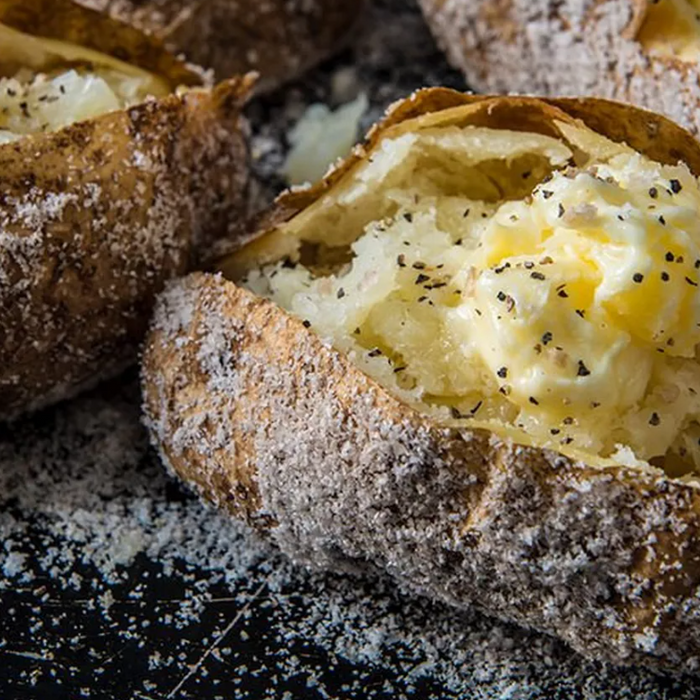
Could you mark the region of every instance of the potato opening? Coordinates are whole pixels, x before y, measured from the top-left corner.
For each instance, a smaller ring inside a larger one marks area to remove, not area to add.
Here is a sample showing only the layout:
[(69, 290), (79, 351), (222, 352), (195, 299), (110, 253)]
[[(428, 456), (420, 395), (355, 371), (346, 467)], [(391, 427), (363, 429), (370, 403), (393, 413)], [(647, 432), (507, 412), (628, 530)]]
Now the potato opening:
[(31, 36), (0, 23), (0, 143), (11, 141), (28, 134), (54, 131), (72, 123), (131, 106), (151, 97), (161, 97), (171, 92), (168, 83), (159, 77), (138, 67), (88, 48), (56, 40)]
[(525, 442), (584, 457), (643, 467), (658, 466), (677, 477), (695, 472), (700, 464), (700, 367), (695, 354), (700, 335), (700, 187), (685, 165), (669, 166), (655, 163), (626, 146), (612, 142), (567, 117), (540, 133), (459, 124), (452, 116), (441, 125), (432, 115), (390, 128), (375, 148), (311, 206), (246, 249), (227, 268), (234, 271), (243, 259), (248, 272), (233, 279), (293, 313), (397, 397), (443, 423), (482, 426)]
[(656, 0), (647, 4), (646, 13), (636, 38), (647, 52), (653, 55), (665, 57), (672, 57), (682, 61), (696, 63), (700, 57), (700, 0)]

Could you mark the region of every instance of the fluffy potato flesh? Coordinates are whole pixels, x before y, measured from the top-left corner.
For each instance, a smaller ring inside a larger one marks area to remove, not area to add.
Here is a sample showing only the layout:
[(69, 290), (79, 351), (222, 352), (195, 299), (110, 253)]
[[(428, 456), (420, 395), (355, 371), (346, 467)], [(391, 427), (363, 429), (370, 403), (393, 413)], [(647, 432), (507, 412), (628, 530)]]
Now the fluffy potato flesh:
[(285, 253), (284, 259), (245, 274), (240, 283), (286, 308), (400, 399), (442, 422), (481, 426), (588, 460), (609, 459), (633, 466), (663, 466), (673, 475), (691, 474), (700, 468), (700, 366), (695, 355), (700, 336), (700, 186), (685, 165), (661, 165), (578, 124), (560, 122), (558, 137), (477, 126), (437, 125), (389, 131), (367, 158), (314, 204), (275, 231), (275, 249)]
[(645, 17), (636, 38), (649, 53), (659, 56), (674, 57), (682, 61), (697, 62), (700, 57), (700, 0), (656, 0), (647, 4)]
[(28, 134), (54, 131), (75, 122), (88, 119), (144, 101), (147, 97), (162, 97), (170, 92), (168, 84), (160, 78), (142, 69), (98, 52), (65, 42), (31, 36), (0, 24), (0, 143), (14, 140)]

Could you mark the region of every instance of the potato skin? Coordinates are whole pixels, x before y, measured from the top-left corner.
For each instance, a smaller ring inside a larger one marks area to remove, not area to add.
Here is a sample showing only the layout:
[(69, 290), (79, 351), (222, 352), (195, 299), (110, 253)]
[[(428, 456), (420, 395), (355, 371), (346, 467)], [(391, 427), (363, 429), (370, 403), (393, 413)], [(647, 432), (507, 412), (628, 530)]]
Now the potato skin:
[(451, 64), (464, 73), (470, 87), (480, 92), (534, 94), (546, 96), (591, 95), (633, 103), (666, 115), (695, 134), (700, 131), (700, 65), (672, 58), (650, 55), (637, 39), (651, 2), (644, 0), (418, 0), (432, 31)]
[[(142, 378), (146, 424), (167, 465), (205, 497), (268, 534), (293, 560), (319, 568), (384, 570), (406, 588), (457, 607), (475, 606), (487, 613), (556, 635), (588, 657), (623, 664), (643, 664), (661, 669), (699, 672), (700, 664), (700, 489), (652, 470), (592, 466), (549, 450), (520, 446), (486, 431), (436, 423), (400, 402), (284, 310), (218, 276), (200, 273), (172, 283), (159, 299), (143, 353)], [(283, 196), (261, 226), (262, 236), (223, 266), (233, 276), (275, 256), (275, 228), (324, 195), (379, 142), (384, 133), (410, 119), (467, 106), (469, 114), (459, 122), (553, 133), (556, 120), (583, 119), (589, 126), (660, 161), (676, 162), (681, 155), (696, 174), (700, 171), (700, 146), (688, 133), (665, 118), (632, 107), (594, 99), (566, 100), (471, 96), (444, 89), (423, 90), (395, 106), (351, 157), (315, 187)]]
[(33, 135), (0, 147), (0, 318), (0, 417), (5, 419), (70, 396), (83, 387), (115, 373), (134, 360), (148, 322), (153, 299), (168, 278), (187, 272), (218, 238), (233, 234), (246, 209), (247, 149), (239, 114), (250, 88), (250, 79), (240, 78), (219, 85), (215, 90), (198, 90), (150, 102), (73, 125), (53, 133)]
[(438, 426), (396, 400), (283, 310), (219, 277), (199, 273), (173, 283), (160, 299), (143, 357), (144, 408), (152, 439), (171, 468), (204, 496), (261, 529), (298, 563), (321, 568), (386, 571), (409, 590), (458, 607), (473, 606), (501, 618), (557, 635), (586, 656), (626, 664), (638, 663), (696, 672), (700, 658), (700, 595), (700, 491), (687, 485), (625, 468), (593, 468), (549, 451), (518, 446), (482, 432)]
[(366, 4), (365, 0), (236, 0), (98, 0), (77, 0), (83, 4), (132, 25), (164, 42), (169, 49), (206, 68), (212, 68), (219, 79), (250, 70), (258, 71), (261, 75), (258, 90), (271, 89), (283, 82), (292, 79), (341, 48), (344, 40), (359, 20)]

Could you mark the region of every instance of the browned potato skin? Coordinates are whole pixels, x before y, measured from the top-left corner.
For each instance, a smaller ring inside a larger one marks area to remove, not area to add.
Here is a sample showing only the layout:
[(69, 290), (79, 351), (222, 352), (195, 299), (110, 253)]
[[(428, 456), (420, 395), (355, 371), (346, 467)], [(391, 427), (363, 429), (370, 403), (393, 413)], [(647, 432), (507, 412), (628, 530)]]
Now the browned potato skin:
[(184, 54), (187, 59), (207, 68), (212, 68), (219, 79), (250, 70), (258, 71), (262, 77), (257, 89), (271, 89), (283, 82), (294, 78), (343, 47), (346, 38), (359, 20), (366, 4), (365, 0), (229, 0), (118, 0), (77, 0), (83, 4), (130, 24), (162, 41), (174, 52)]
[[(241, 114), (254, 82), (253, 77), (238, 77), (210, 89), (199, 88), (80, 122), (51, 133), (34, 134), (0, 147), (0, 418), (7, 419), (67, 397), (134, 362), (146, 328), (154, 298), (167, 279), (199, 266), (218, 240), (235, 237), (247, 211), (248, 155)], [(81, 44), (152, 71), (169, 81), (171, 86), (200, 84), (201, 77), (165, 51), (156, 39), (145, 37), (134, 29), (67, 0), (0, 0), (0, 21), (25, 32)]]
[[(142, 381), (146, 419), (153, 441), (168, 465), (203, 495), (266, 533), (295, 560), (314, 567), (376, 569), (387, 572), (404, 587), (458, 607), (474, 606), (491, 614), (559, 636), (588, 658), (693, 672), (700, 670), (700, 490), (662, 474), (618, 466), (594, 467), (549, 450), (520, 446), (487, 431), (438, 424), (398, 401), (284, 310), (218, 276), (199, 273), (173, 283), (159, 300), (143, 354)], [(320, 197), (377, 143), (387, 128), (416, 116), (466, 104), (475, 108), (459, 122), (554, 132), (553, 120), (579, 118), (615, 140), (621, 139), (661, 162), (675, 162), (680, 153), (696, 173), (700, 172), (700, 147), (686, 132), (662, 117), (631, 107), (593, 99), (544, 101), (528, 98), (470, 96), (440, 89), (422, 91), (395, 107), (348, 161), (312, 190), (284, 196), (267, 221), (285, 221)], [(275, 255), (274, 226), (227, 268), (234, 276)]]
[(247, 148), (239, 123), (240, 110), (251, 85), (244, 78), (222, 84), (214, 91), (196, 91), (151, 102), (76, 124), (55, 133), (37, 135), (0, 147), (0, 219), (4, 239), (0, 254), (0, 417), (6, 418), (53, 403), (120, 370), (134, 360), (148, 322), (152, 301), (167, 279), (190, 270), (216, 239), (232, 234), (246, 210)]

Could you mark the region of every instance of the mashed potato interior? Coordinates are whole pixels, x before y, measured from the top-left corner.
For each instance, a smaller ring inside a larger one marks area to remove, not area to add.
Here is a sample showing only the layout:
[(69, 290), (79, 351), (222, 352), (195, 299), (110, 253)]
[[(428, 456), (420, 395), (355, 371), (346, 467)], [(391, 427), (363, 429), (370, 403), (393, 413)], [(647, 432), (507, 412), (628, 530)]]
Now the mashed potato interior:
[(91, 118), (138, 103), (150, 96), (159, 97), (170, 91), (166, 83), (154, 75), (118, 60), (81, 47), (62, 42), (29, 36), (0, 24), (0, 143), (14, 140), (28, 134), (53, 131), (75, 122)]
[(513, 431), (538, 444), (576, 455), (582, 452), (632, 463), (662, 464), (674, 474), (688, 473), (700, 466), (700, 365), (695, 357), (700, 335), (700, 187), (685, 165), (662, 166), (581, 126), (557, 123), (563, 138), (482, 127), (439, 126), (387, 137), (341, 185), (279, 230), (278, 236), (295, 243), (284, 260), (247, 274), (242, 284), (286, 308), (402, 400), (439, 420)]

